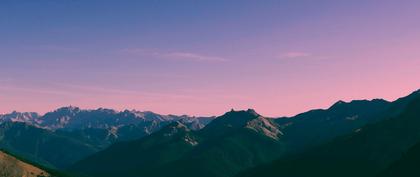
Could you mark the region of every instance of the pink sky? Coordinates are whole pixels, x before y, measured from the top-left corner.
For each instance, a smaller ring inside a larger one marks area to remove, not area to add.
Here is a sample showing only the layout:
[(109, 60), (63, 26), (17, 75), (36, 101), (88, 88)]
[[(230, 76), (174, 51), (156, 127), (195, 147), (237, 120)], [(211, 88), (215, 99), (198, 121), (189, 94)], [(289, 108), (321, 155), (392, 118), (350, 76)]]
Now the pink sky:
[(327, 108), (339, 100), (384, 98), (391, 101), (420, 89), (420, 24), (419, 1), (399, 1), (351, 1), (347, 2), (329, 1), (267, 1), (259, 3), (255, 1), (229, 2), (222, 1), (202, 2), (141, 2), (101, 3), (97, 2), (21, 3), (8, 2), (0, 7), (0, 59), (0, 114), (15, 110), (45, 113), (59, 107), (71, 105), (92, 109), (102, 107), (118, 109), (148, 110), (164, 114), (219, 115), (231, 109), (243, 109), (252, 108), (265, 116), (290, 116), (314, 108)]

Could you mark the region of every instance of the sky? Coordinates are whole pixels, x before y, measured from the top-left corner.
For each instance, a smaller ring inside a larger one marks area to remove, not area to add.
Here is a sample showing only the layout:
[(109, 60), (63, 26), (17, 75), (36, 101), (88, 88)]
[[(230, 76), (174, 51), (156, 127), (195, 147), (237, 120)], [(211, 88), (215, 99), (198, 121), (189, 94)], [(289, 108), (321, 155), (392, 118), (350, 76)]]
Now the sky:
[(327, 108), (339, 100), (345, 100), (383, 98), (391, 101), (420, 89), (420, 0), (357, 0), (347, 1), (325, 0), (208, 0), (176, 0), (172, 1), (144, 0), (124, 0), (120, 1), (102, 0), (1, 0), (0, 5), (0, 114), (14, 111), (32, 111), (43, 113), (64, 106), (77, 106), (87, 109), (104, 108), (147, 110), (165, 114), (185, 114), (201, 116), (219, 115), (231, 109), (243, 109), (252, 108), (262, 115), (271, 116), (289, 116), (315, 108)]

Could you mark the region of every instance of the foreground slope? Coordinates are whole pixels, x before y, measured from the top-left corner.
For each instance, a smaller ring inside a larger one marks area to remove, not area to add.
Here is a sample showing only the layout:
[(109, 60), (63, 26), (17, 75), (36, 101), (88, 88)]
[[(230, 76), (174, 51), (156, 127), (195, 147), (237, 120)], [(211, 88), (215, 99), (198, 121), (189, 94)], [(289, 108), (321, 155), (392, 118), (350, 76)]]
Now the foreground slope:
[(32, 177), (51, 176), (48, 172), (41, 169), (32, 165), (22, 161), (12, 156), (1, 151), (0, 152), (0, 176), (3, 177)]
[(245, 177), (249, 176), (268, 177), (282, 176), (287, 177), (308, 177), (312, 176), (333, 177), (339, 176), (344, 177), (371, 177), (375, 176), (396, 160), (411, 147), (420, 140), (420, 92), (417, 91), (409, 96), (396, 101), (390, 108), (391, 110), (387, 111), (390, 118), (379, 122), (375, 124), (362, 127), (351, 134), (337, 139), (329, 143), (302, 154), (280, 159), (272, 163), (250, 170), (244, 172), (238, 176)]

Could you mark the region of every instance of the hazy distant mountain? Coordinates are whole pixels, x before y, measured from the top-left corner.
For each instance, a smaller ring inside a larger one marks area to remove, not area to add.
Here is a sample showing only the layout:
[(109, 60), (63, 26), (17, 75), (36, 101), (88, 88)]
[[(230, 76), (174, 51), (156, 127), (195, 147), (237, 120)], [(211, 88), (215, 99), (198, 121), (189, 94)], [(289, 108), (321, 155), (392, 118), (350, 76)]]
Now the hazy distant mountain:
[(30, 159), (52, 167), (63, 168), (83, 158), (107, 147), (115, 142), (133, 140), (146, 136), (175, 121), (180, 121), (192, 129), (201, 129), (214, 118), (210, 117), (197, 117), (166, 115), (161, 115), (150, 112), (126, 111), (119, 112), (109, 109), (85, 110), (70, 106), (57, 109), (42, 116), (35, 113), (23, 113), (15, 112), (0, 116), (0, 146), (14, 153), (16, 153)]
[[(368, 125), (358, 129), (353, 133), (336, 139), (329, 143), (299, 155), (295, 157), (283, 158), (268, 165), (262, 166), (255, 169), (244, 172), (241, 176), (245, 177), (248, 176), (271, 177), (277, 176), (294, 177), (311, 176), (334, 177), (338, 176), (345, 177), (371, 177), (375, 176), (396, 160), (400, 159), (403, 154), (420, 140), (420, 92), (418, 91), (410, 95), (393, 102), (389, 109), (379, 116), (389, 115), (388, 118), (371, 125)], [(392, 170), (398, 167), (391, 167)]]
[(145, 122), (140, 124), (123, 126), (117, 129), (110, 129), (88, 128), (77, 130), (66, 131), (62, 130), (57, 130), (53, 131), (48, 129), (44, 129), (23, 123), (17, 122), (5, 122), (0, 124), (0, 147), (34, 161), (51, 167), (62, 168), (66, 167), (77, 161), (103, 149), (116, 142), (123, 141), (134, 140), (148, 135), (152, 132), (170, 123), (171, 122), (162, 122), (158, 123), (154, 122)]
[(0, 122), (21, 122), (31, 124), (38, 124), (38, 119), (40, 116), (39, 114), (31, 112), (17, 112), (15, 111), (9, 114), (1, 115), (0, 116)]
[[(214, 117), (193, 117), (184, 115), (180, 116), (172, 115), (162, 115), (147, 111), (143, 112), (134, 110), (127, 110), (120, 112), (110, 109), (101, 108), (94, 110), (85, 110), (72, 106), (67, 107), (63, 107), (51, 112), (46, 113), (45, 115), (41, 116), (36, 113), (32, 113), (26, 112), (22, 113), (18, 112), (13, 112), (9, 114), (0, 115), (0, 122), (23, 122), (38, 127), (54, 130), (60, 129), (61, 130), (77, 130), (89, 128), (100, 129), (113, 129), (129, 125), (138, 125), (147, 122), (166, 122), (177, 121), (179, 120), (189, 125), (194, 129), (198, 129), (202, 128), (211, 121)], [(149, 133), (154, 131), (148, 129)]]
[(228, 176), (234, 174), (240, 170), (269, 160), (274, 158), (281, 148), (281, 143), (278, 139), (281, 137), (281, 133), (274, 121), (263, 117), (257, 114), (252, 110), (246, 111), (235, 111), (229, 112), (213, 121), (207, 126), (201, 130), (197, 131), (193, 131), (183, 124), (179, 122), (171, 124), (152, 135), (136, 141), (118, 143), (74, 165), (70, 170), (84, 173), (95, 176), (116, 176), (120, 175), (127, 176), (196, 176), (198, 173), (201, 176)]
[[(204, 124), (200, 126), (204, 126), (209, 118), (198, 118), (186, 116), (164, 115), (157, 114), (149, 111), (145, 112), (135, 111), (136, 110), (131, 111), (127, 110), (120, 112), (110, 109), (105, 109), (101, 108), (96, 110), (82, 110), (76, 107), (64, 107), (51, 112), (47, 113), (43, 116), (38, 118), (38, 126), (47, 128), (52, 129), (62, 129), (69, 130), (89, 128), (99, 128), (103, 129), (116, 128), (128, 125), (135, 125), (150, 121), (159, 122), (174, 121), (184, 119), (197, 119), (199, 122)], [(203, 120), (203, 122), (199, 121)]]

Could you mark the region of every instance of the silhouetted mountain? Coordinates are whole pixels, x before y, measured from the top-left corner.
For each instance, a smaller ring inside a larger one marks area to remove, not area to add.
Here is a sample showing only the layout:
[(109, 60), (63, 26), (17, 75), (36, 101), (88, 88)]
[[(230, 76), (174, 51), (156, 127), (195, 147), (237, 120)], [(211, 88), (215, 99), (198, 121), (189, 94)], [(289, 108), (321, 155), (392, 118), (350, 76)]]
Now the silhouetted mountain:
[(293, 151), (298, 152), (321, 144), (331, 140), (335, 137), (350, 133), (358, 128), (367, 124), (376, 122), (385, 118), (383, 114), (389, 109), (392, 104), (384, 100), (379, 99), (375, 99), (370, 101), (366, 100), (357, 100), (349, 102), (339, 101), (337, 102), (328, 109), (324, 110), (320, 109), (316, 110), (312, 110), (295, 116), (290, 118), (281, 118), (276, 120), (282, 128), (281, 130), (285, 133), (284, 140), (288, 142), (292, 148)]
[(257, 114), (252, 110), (246, 111), (235, 111), (229, 112), (213, 121), (207, 126), (199, 131), (192, 131), (183, 124), (179, 122), (171, 124), (152, 135), (136, 141), (118, 143), (74, 165), (70, 170), (94, 176), (116, 176), (120, 175), (127, 176), (196, 176), (198, 173), (201, 176), (230, 176), (241, 170), (272, 159), (280, 152), (281, 144), (278, 140), (281, 136), (281, 133), (274, 122)]
[(302, 154), (280, 159), (270, 164), (261, 166), (252, 170), (245, 171), (239, 176), (244, 177), (248, 176), (269, 177), (279, 176), (290, 177), (315, 176), (330, 177), (340, 176), (343, 177), (371, 177), (375, 176), (396, 160), (400, 159), (402, 154), (415, 144), (420, 141), (420, 120), (418, 116), (420, 113), (420, 95), (418, 91), (406, 97), (393, 102), (389, 109), (385, 112), (391, 116), (380, 122), (357, 129), (354, 133), (338, 138), (331, 142), (309, 151)]

